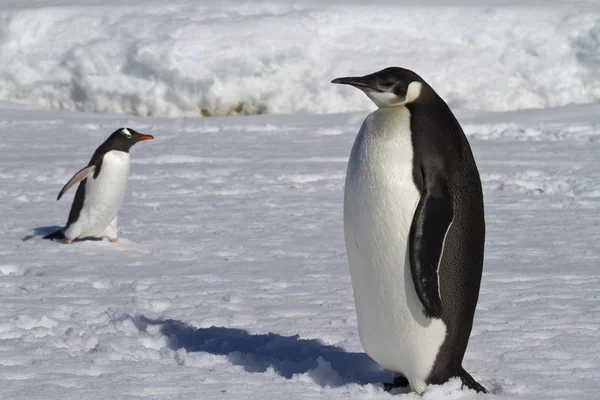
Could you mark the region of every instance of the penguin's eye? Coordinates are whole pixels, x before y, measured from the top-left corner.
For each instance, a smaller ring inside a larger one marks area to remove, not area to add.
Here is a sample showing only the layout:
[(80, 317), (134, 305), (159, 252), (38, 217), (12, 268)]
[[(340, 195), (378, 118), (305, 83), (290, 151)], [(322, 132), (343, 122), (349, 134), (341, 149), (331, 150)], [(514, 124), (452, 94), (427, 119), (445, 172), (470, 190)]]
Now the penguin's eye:
[(407, 88), (405, 85), (401, 84), (394, 87), (393, 90), (394, 94), (395, 94), (400, 97), (406, 96), (407, 92)]
[(384, 87), (391, 87), (395, 85), (397, 83), (394, 81), (387, 81), (380, 83), (379, 86)]
[(123, 130), (122, 128), (122, 132), (129, 140), (132, 136), (131, 134), (125, 127)]

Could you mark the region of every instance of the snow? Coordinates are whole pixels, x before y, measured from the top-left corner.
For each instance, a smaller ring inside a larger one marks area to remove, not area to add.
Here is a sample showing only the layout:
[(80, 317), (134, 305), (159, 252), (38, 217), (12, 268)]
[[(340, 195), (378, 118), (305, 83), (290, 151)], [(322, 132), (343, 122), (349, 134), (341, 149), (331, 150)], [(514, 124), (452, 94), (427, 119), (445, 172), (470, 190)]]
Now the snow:
[(260, 2), (231, 1), (225, 2), (175, 0), (168, 2), (132, 0), (110, 1), (80, 1), (4, 0), (0, 12), (0, 100), (38, 104), (48, 108), (176, 117), (185, 116), (269, 113), (321, 114), (363, 110), (373, 107), (361, 93), (328, 84), (331, 79), (350, 74), (367, 74), (388, 65), (400, 65), (420, 72), (452, 106), (480, 110), (501, 111), (595, 102), (600, 98), (600, 1), (547, 1), (542, 8), (536, 1), (461, 1), (458, 6), (430, 0), (423, 2), (376, 0), (366, 5), (356, 1), (310, 1), (272, 0)]
[[(487, 237), (482, 289), (464, 366), (491, 394), (461, 390), (458, 379), (426, 389), (423, 400), (474, 399), (525, 400), (594, 399), (600, 389), (600, 309), (598, 264), (600, 259), (600, 104), (594, 104), (600, 86), (598, 76), (599, 1), (512, 2), (463, 0), (458, 8), (430, 0), (415, 3), (379, 0), (368, 6), (353, 0), (297, 3), (283, 0), (251, 4), (235, 0), (221, 6), (189, 1), (85, 1), (4, 0), (0, 9), (0, 100), (0, 160), (0, 400), (125, 399), (331, 399), (354, 398), (416, 400), (421, 397), (400, 389), (393, 398), (380, 384), (392, 378), (364, 353), (359, 341), (342, 228), (343, 185), (349, 150), (370, 104), (360, 92), (328, 83), (334, 77), (369, 72), (391, 65), (414, 68), (448, 99), (468, 136), (481, 174), (486, 205)], [(119, 215), (119, 243), (90, 240), (67, 245), (40, 239), (66, 221), (74, 190), (55, 202), (58, 191), (110, 133), (123, 125), (155, 136), (155, 140), (134, 146), (128, 192)], [(199, 114), (200, 107), (224, 115), (241, 102), (252, 112), (266, 109), (271, 115), (200, 118), (166, 118)], [(65, 110), (108, 111), (103, 114)]]
[[(350, 147), (365, 112), (308, 117), (291, 115), (192, 119), (170, 119), (60, 112), (7, 104), (0, 108), (0, 212), (3, 217), (0, 240), (0, 377), (0, 399), (209, 398), (235, 399), (390, 398), (379, 383), (392, 378), (364, 354), (357, 335), (356, 317), (343, 241), (342, 206), (344, 174)], [(598, 274), (600, 182), (597, 158), (600, 148), (600, 105), (567, 108), (503, 113), (458, 112), (476, 155), (484, 186), (488, 229), (484, 277), (475, 323), (464, 366), (494, 394), (486, 396), (460, 390), (459, 381), (428, 389), (423, 399), (593, 399), (600, 387)], [(69, 246), (39, 238), (66, 220), (72, 193), (56, 203), (55, 196), (67, 179), (86, 162), (96, 146), (120, 125), (155, 135), (155, 140), (133, 147), (130, 187), (120, 215), (120, 242), (81, 241)], [(396, 397), (417, 400), (413, 393)]]

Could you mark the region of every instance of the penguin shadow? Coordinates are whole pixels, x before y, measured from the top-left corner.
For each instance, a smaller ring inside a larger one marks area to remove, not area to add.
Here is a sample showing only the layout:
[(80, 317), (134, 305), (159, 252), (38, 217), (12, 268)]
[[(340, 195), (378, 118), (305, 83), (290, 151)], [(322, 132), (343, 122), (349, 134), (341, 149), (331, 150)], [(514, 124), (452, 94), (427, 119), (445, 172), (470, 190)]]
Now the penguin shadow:
[(61, 226), (54, 225), (50, 226), (45, 226), (37, 227), (33, 229), (33, 233), (26, 236), (22, 238), (22, 241), (28, 241), (36, 237), (40, 236), (44, 236), (48, 234), (52, 233), (63, 227)]
[(325, 344), (316, 339), (300, 339), (299, 335), (283, 336), (275, 333), (253, 334), (241, 329), (222, 327), (196, 328), (176, 320), (154, 320), (141, 316), (136, 316), (132, 320), (139, 331), (145, 332), (150, 325), (160, 325), (160, 332), (167, 337), (168, 345), (172, 350), (184, 349), (188, 352), (202, 352), (226, 356), (232, 364), (243, 367), (247, 372), (259, 373), (271, 368), (280, 376), (290, 379), (293, 375), (306, 373), (317, 384), (323, 387), (337, 387), (353, 383), (362, 385), (371, 384), (379, 384), (383, 387), (383, 382), (391, 382), (391, 373), (384, 369), (366, 354), (349, 352), (339, 347)]
[[(22, 239), (23, 242), (28, 241), (34, 238), (38, 237), (42, 237), (46, 235), (54, 232), (64, 227), (63, 226), (54, 225), (50, 226), (45, 226), (37, 227), (33, 229), (33, 233), (25, 236)], [(86, 237), (82, 238), (78, 238), (73, 240), (73, 242), (90, 241), (102, 241), (102, 238), (94, 237)]]

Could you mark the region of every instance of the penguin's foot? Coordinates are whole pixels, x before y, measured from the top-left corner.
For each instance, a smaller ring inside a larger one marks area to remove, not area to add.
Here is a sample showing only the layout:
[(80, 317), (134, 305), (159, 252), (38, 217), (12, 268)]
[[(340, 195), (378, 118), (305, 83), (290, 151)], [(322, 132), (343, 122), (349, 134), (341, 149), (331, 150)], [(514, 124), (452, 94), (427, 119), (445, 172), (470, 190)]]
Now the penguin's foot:
[(396, 388), (403, 387), (408, 387), (409, 385), (407, 378), (400, 374), (398, 374), (394, 373), (393, 379), (393, 383), (384, 383), (384, 389), (386, 392), (390, 392), (392, 390)]
[(487, 393), (489, 392), (480, 384), (467, 372), (463, 369), (462, 369), (460, 377), (461, 380), (463, 385), (478, 392)]
[(73, 240), (71, 239), (66, 238), (65, 240), (65, 244), (72, 244)]
[(113, 238), (109, 239), (111, 241), (109, 242), (116, 243), (118, 242), (118, 238)]

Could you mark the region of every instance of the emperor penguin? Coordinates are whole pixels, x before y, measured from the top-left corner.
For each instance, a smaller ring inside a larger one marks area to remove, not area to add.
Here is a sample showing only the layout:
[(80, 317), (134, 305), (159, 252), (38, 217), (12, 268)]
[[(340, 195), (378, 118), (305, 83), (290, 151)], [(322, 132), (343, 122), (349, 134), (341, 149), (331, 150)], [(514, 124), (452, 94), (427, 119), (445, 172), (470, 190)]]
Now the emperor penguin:
[(408, 386), (421, 395), (429, 384), (441, 384), (453, 377), (459, 377), (464, 385), (479, 392), (488, 392), (466, 372), (462, 365), (470, 334), (479, 293), (483, 265), (485, 232), (484, 207), (481, 181), (469, 143), (459, 123), (444, 100), (416, 73), (407, 69), (392, 67), (361, 77), (334, 78), (333, 83), (350, 85), (362, 90), (379, 108), (366, 117), (354, 142), (348, 162), (344, 198), (344, 236), (356, 308), (360, 341), (368, 355), (394, 374), (394, 383), (385, 387)]
[(78, 188), (73, 201), (66, 226), (53, 233), (46, 235), (43, 239), (54, 239), (65, 238), (66, 244), (71, 244), (74, 239), (86, 237), (106, 237), (112, 242), (118, 242), (117, 229), (117, 215), (125, 195), (130, 171), (130, 148), (137, 142), (154, 139), (151, 135), (142, 134), (130, 128), (120, 128), (111, 134), (106, 141), (97, 148), (87, 166), (76, 173), (64, 186), (58, 195), (58, 201), (68, 189), (79, 182)]

